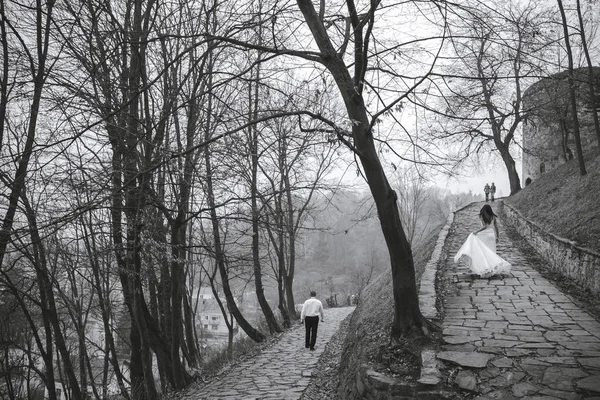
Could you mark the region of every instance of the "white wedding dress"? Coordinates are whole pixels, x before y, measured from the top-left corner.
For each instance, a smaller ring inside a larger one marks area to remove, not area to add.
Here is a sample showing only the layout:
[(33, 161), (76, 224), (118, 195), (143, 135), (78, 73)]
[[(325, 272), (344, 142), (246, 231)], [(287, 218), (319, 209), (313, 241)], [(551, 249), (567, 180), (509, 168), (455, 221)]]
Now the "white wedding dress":
[(476, 234), (471, 233), (458, 251), (454, 258), (456, 264), (462, 259), (473, 274), (486, 278), (493, 275), (506, 274), (510, 272), (512, 266), (508, 262), (500, 257), (496, 253), (496, 240), (494, 228), (491, 223), (486, 229)]

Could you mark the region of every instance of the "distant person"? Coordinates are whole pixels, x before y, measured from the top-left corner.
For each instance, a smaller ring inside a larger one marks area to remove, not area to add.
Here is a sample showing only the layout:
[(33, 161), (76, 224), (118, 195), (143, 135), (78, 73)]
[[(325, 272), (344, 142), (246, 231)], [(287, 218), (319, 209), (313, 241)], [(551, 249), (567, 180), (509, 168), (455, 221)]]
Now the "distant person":
[(316, 294), (315, 290), (310, 292), (311, 297), (303, 303), (301, 314), (301, 322), (304, 323), (306, 330), (305, 343), (305, 347), (315, 351), (315, 346), (319, 321), (324, 322), (323, 306), (321, 301), (316, 298)]
[(479, 217), (482, 227), (478, 230), (470, 234), (467, 239), (458, 251), (454, 258), (455, 264), (463, 259), (470, 272), (483, 278), (487, 278), (496, 275), (509, 273), (511, 269), (511, 265), (496, 254), (496, 243), (499, 237), (498, 229), (496, 221), (496, 217), (490, 205), (486, 204), (482, 208), (479, 213)]
[(486, 202), (488, 202), (490, 191), (490, 187), (487, 182), (484, 187), (485, 199)]
[(493, 202), (495, 198), (496, 188), (496, 187), (493, 181), (490, 187), (490, 189), (491, 201)]

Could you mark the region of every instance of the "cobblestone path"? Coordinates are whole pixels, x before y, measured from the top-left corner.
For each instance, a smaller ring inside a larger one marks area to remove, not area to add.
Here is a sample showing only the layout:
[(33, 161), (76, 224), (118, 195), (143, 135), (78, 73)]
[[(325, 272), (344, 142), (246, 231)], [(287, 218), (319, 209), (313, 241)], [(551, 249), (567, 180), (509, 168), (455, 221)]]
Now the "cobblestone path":
[(297, 326), (286, 332), (282, 338), (271, 347), (264, 350), (258, 355), (235, 366), (216, 379), (188, 390), (181, 398), (189, 400), (204, 399), (211, 400), (224, 399), (231, 400), (270, 399), (284, 400), (299, 399), (310, 382), (312, 369), (316, 364), (327, 343), (338, 329), (341, 321), (353, 311), (353, 307), (325, 309), (325, 323), (319, 323), (316, 347), (314, 351), (304, 348), (304, 340), (305, 330), (303, 325)]
[[(498, 254), (513, 264), (510, 276), (482, 279), (471, 276), (465, 266), (454, 264), (452, 259), (468, 234), (479, 227), (478, 213), (483, 203), (477, 203), (457, 213), (446, 243), (449, 252), (445, 268), (441, 270), (445, 281), (443, 335), (446, 344), (437, 357), (463, 367), (454, 378), (455, 384), (480, 395), (476, 399), (600, 399), (600, 323), (591, 315), (582, 309), (531, 266), (524, 255), (508, 238), (500, 220)], [(495, 211), (498, 204), (491, 203)]]

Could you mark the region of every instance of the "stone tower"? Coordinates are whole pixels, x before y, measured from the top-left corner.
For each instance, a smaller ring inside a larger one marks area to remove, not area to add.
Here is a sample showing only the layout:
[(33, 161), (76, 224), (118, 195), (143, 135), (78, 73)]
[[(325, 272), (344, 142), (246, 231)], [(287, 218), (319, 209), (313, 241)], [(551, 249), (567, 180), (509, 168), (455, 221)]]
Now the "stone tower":
[[(523, 106), (527, 114), (523, 128), (523, 149), (522, 176), (525, 186), (545, 172), (550, 170), (576, 157), (575, 141), (572, 132), (572, 123), (570, 101), (568, 87), (568, 71), (563, 71), (540, 80), (529, 87), (525, 92), (523, 98)], [(575, 70), (575, 87), (578, 106), (578, 116), (580, 124), (580, 134), (584, 154), (590, 154), (598, 145), (595, 135), (592, 112), (593, 106), (600, 111), (600, 67), (594, 67), (595, 92), (597, 104), (593, 105), (589, 93), (589, 77), (587, 68), (582, 68)]]

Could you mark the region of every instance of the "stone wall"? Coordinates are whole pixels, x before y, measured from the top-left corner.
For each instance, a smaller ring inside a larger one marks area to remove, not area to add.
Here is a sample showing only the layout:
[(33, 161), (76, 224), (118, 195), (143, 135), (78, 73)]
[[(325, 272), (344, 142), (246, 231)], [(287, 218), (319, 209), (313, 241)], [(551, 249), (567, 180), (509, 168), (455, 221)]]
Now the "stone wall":
[(578, 247), (570, 241), (546, 232), (536, 224), (526, 219), (515, 209), (504, 201), (499, 210), (502, 214), (505, 222), (515, 228), (537, 251), (549, 264), (552, 269), (559, 273), (572, 279), (582, 287), (588, 289), (596, 295), (600, 295), (600, 254), (588, 249)]
[[(569, 93), (568, 75), (565, 71), (545, 78), (530, 86), (523, 95), (523, 107), (527, 116), (523, 125), (523, 142), (522, 177), (524, 186), (544, 173), (576, 157), (575, 141), (572, 133), (573, 129), (572, 116)], [(592, 108), (600, 108), (600, 104), (593, 104), (589, 92), (589, 76), (587, 68), (582, 68), (575, 71), (575, 88), (578, 107), (578, 118), (580, 126), (580, 135), (584, 154), (592, 153), (597, 145), (592, 112)], [(594, 76), (596, 96), (600, 98), (600, 67), (594, 67)]]
[(436, 386), (411, 382), (402, 379), (377, 372), (371, 369), (369, 365), (363, 363), (356, 374), (356, 388), (357, 396), (353, 398), (364, 400), (382, 400), (405, 399), (436, 400), (454, 398), (453, 395)]

